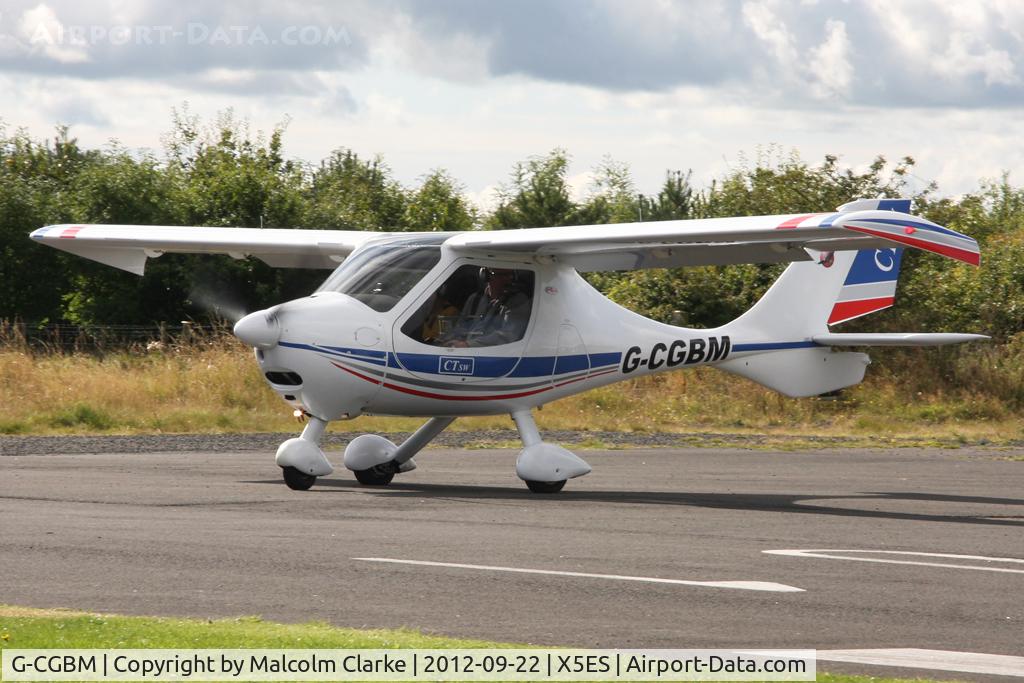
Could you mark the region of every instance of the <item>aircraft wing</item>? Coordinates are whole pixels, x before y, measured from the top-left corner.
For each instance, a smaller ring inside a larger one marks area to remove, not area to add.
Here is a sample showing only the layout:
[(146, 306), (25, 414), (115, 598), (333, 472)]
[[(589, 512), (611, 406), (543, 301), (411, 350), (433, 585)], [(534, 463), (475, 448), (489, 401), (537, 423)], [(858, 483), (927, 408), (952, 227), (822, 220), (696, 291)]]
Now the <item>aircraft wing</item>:
[(353, 250), (368, 240), (390, 234), (377, 232), (293, 229), (274, 229), (168, 226), (99, 225), (68, 224), (48, 226), (31, 232), (32, 239), (62, 250), (137, 274), (143, 274), (147, 258), (159, 256), (165, 253), (195, 253), (226, 254), (238, 259), (253, 256), (274, 267), (311, 268), (333, 269)]
[(885, 209), (859, 210), (864, 206), (884, 206), (884, 202), (897, 200), (862, 200), (840, 208), (840, 212), (794, 215), (722, 218), (458, 233), (445, 244), (459, 251), (488, 254), (529, 255), (569, 264), (581, 271), (615, 270), (743, 263), (767, 263), (813, 260), (807, 250), (830, 251), (911, 246), (975, 265), (980, 261), (978, 244), (973, 238), (903, 212)]
[[(831, 213), (686, 220), (454, 233), (444, 244), (457, 252), (559, 261), (582, 271), (625, 270), (687, 266), (806, 261), (816, 257), (808, 252), (915, 247), (978, 266), (981, 257), (975, 239), (907, 213), (911, 200), (874, 200), (854, 201)], [(141, 275), (147, 258), (169, 252), (228, 254), (235, 258), (256, 257), (274, 267), (333, 268), (362, 243), (396, 233), (324, 230), (112, 225), (54, 225), (35, 230), (30, 237), (51, 246)]]

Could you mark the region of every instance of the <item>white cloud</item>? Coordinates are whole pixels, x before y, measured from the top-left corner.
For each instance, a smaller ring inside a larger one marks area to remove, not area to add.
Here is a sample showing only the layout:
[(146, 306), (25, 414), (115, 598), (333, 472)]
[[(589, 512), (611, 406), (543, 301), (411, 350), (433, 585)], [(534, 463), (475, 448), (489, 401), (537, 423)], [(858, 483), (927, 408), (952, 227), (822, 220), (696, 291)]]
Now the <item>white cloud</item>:
[(812, 90), (817, 97), (825, 99), (835, 96), (845, 98), (849, 96), (854, 74), (854, 70), (850, 60), (850, 44), (844, 21), (829, 19), (826, 23), (827, 37), (821, 45), (812, 49), (807, 63), (812, 79)]
[(771, 4), (765, 0), (757, 0), (744, 3), (742, 10), (742, 14), (745, 21), (755, 34), (769, 49), (776, 61), (787, 73), (795, 69), (799, 56), (794, 43), (794, 39), (783, 20), (778, 17)]
[(574, 202), (580, 202), (586, 199), (591, 193), (594, 187), (595, 174), (590, 170), (566, 176), (566, 183), (568, 187), (570, 196)]
[(985, 85), (1013, 85), (1019, 81), (1013, 61), (1007, 51), (977, 44), (976, 37), (958, 30), (950, 37), (947, 52), (935, 58), (936, 71), (946, 80), (956, 80), (976, 75), (983, 76)]
[(465, 194), (466, 199), (482, 213), (489, 213), (495, 210), (498, 206), (500, 202), (499, 186), (495, 184), (489, 184), (476, 191), (467, 191)]
[(55, 11), (45, 4), (40, 4), (35, 7), (22, 13), (18, 25), (21, 45), (29, 53), (40, 53), (61, 64), (81, 63), (89, 61), (87, 45), (84, 35), (77, 35), (66, 28), (59, 19)]

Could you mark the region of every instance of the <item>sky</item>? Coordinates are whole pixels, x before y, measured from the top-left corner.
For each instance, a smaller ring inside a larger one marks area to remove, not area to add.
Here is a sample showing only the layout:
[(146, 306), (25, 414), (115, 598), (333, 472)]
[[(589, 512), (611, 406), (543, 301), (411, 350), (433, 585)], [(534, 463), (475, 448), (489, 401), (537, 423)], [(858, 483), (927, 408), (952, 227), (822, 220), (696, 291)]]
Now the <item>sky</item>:
[(9, 132), (22, 127), (35, 137), (49, 136), (59, 122), (86, 145), (99, 146), (113, 139), (130, 148), (160, 152), (176, 106), (209, 120), (228, 108), (259, 131), (286, 124), (286, 154), (314, 163), (341, 146), (366, 156), (381, 154), (399, 181), (410, 186), (433, 168), (447, 168), (475, 202), (487, 209), (515, 162), (562, 147), (572, 156), (571, 180), (578, 195), (588, 192), (591, 171), (606, 155), (629, 165), (639, 192), (655, 193), (669, 169), (691, 169), (699, 186), (761, 155), (797, 154), (813, 164), (832, 153), (854, 168), (865, 168), (875, 156), (916, 158), (912, 190), (935, 179), (943, 196), (973, 191), (980, 180), (1011, 172), (1011, 181), (1024, 184), (1024, 1), (1010, 0), (924, 2), (913, 0), (721, 0), (584, 0), (278, 1), (0, 0), (0, 120)]

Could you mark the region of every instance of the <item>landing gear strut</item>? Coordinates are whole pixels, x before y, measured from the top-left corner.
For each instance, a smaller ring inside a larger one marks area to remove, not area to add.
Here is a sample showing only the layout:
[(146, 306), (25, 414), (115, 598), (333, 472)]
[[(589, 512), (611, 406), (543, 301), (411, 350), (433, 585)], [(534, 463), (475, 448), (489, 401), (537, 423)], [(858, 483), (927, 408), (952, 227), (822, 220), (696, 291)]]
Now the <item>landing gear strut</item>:
[(360, 436), (349, 443), (344, 454), (344, 466), (352, 471), (359, 482), (364, 485), (375, 486), (385, 486), (391, 482), (395, 474), (413, 470), (416, 466), (413, 456), (420, 451), (456, 419), (451, 417), (436, 417), (429, 420), (399, 446), (382, 436), (369, 434)]

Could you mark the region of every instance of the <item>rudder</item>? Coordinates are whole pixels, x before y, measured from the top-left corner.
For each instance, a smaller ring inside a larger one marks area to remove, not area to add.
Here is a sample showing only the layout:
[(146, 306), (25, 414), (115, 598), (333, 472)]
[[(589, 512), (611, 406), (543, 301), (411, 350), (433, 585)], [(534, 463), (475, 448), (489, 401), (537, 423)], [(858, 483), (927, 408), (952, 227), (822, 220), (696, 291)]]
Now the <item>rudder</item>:
[(855, 257), (827, 321), (829, 325), (839, 324), (859, 317), (891, 307), (894, 303), (903, 250), (902, 248), (859, 250)]

